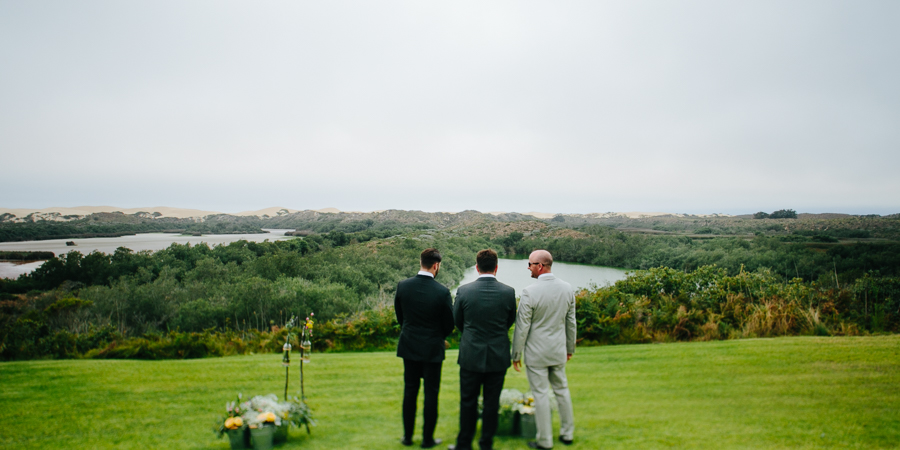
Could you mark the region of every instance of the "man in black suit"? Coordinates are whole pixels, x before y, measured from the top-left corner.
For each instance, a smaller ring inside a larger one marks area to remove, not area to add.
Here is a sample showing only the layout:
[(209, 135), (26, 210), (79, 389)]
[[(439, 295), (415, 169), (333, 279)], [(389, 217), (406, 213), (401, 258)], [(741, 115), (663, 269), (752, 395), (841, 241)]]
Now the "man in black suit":
[(511, 358), (508, 331), (516, 318), (515, 289), (497, 281), (496, 277), (498, 258), (496, 251), (487, 248), (476, 255), (476, 267), (479, 277), (476, 281), (460, 287), (457, 292), (454, 314), (455, 323), (461, 334), (458, 362), (460, 369), (460, 429), (455, 446), (450, 449), (471, 450), (477, 423), (477, 409), (479, 392), (483, 389), (482, 434), (478, 444), (482, 450), (491, 450), (498, 423), (499, 399), (503, 387), (506, 370), (510, 365)]
[(434, 431), (437, 423), (441, 368), (445, 355), (445, 339), (454, 329), (451, 298), (449, 290), (435, 280), (442, 258), (437, 249), (429, 248), (420, 253), (421, 269), (416, 276), (399, 282), (394, 301), (397, 320), (401, 327), (397, 356), (404, 359), (404, 389), (403, 410), (404, 436), (400, 443), (409, 447), (413, 444), (412, 437), (414, 433), (419, 381), (423, 379), (424, 393), (423, 415), (424, 419), (422, 448), (430, 448), (440, 444), (443, 440), (434, 438)]

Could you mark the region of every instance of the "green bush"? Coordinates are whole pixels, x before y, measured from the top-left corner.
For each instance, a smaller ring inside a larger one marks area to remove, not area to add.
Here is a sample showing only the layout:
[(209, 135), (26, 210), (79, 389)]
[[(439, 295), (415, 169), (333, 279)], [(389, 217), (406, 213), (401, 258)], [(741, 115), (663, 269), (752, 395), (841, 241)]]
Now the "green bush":
[(636, 272), (610, 287), (582, 291), (576, 297), (579, 338), (588, 344), (610, 344), (702, 340), (791, 335), (831, 335), (867, 332), (900, 331), (900, 287), (900, 280), (867, 275), (848, 288), (842, 289), (825, 288), (797, 279), (784, 282), (770, 271), (762, 269), (754, 272), (743, 271), (731, 277), (721, 268), (706, 266), (690, 272), (659, 268)]

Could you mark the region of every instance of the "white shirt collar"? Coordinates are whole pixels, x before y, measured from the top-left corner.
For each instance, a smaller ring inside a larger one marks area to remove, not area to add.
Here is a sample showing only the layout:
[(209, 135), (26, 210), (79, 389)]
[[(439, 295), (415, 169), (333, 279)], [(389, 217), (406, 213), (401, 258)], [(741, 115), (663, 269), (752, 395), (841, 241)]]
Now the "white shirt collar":
[(551, 273), (543, 273), (545, 274), (540, 274), (538, 278), (539, 279), (549, 276), (553, 276), (553, 274)]
[(434, 275), (430, 272), (420, 270), (417, 274), (419, 275), (423, 275), (428, 276), (432, 278), (434, 278)]
[(478, 278), (484, 278), (488, 277), (492, 278), (496, 278), (497, 277), (493, 274), (480, 274)]

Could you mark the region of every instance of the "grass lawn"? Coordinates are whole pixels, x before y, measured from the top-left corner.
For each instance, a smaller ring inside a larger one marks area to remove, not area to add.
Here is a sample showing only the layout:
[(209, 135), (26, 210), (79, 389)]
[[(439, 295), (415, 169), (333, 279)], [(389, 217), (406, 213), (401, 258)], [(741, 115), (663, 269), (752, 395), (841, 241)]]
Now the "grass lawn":
[[(580, 348), (567, 368), (576, 419), (575, 449), (611, 448), (897, 448), (900, 444), (900, 335), (879, 337), (833, 338), (805, 337), (714, 342)], [(237, 392), (249, 394), (283, 393), (284, 371), (278, 354), (179, 361), (116, 361), (94, 360), (40, 361), (0, 363), (0, 448), (117, 448), (130, 449), (175, 448), (228, 449), (227, 438), (218, 440), (212, 431), (214, 421)], [(320, 423), (308, 437), (305, 431), (292, 430), (289, 442), (278, 448), (331, 449), (401, 449), (402, 361), (391, 352), (371, 353), (315, 354), (306, 369), (308, 399)], [(450, 352), (444, 366), (437, 437), (453, 443), (458, 427), (458, 369), (455, 350)], [(527, 378), (509, 369), (505, 386), (527, 391)], [(525, 449), (524, 439), (497, 438), (497, 449)], [(292, 368), (291, 392), (300, 390), (296, 367)]]

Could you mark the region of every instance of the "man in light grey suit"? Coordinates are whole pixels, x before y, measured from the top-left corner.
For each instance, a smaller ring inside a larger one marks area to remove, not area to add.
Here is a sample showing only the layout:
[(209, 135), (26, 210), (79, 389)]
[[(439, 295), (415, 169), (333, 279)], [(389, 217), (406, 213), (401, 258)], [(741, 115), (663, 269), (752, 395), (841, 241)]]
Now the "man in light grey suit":
[(566, 362), (574, 355), (576, 334), (575, 303), (574, 292), (570, 284), (555, 277), (551, 272), (552, 255), (544, 250), (535, 250), (529, 257), (528, 267), (537, 282), (525, 288), (522, 292), (518, 308), (513, 344), (513, 368), (519, 372), (523, 353), (530, 387), (534, 396), (535, 404), (536, 441), (528, 443), (529, 447), (539, 449), (552, 449), (553, 440), (549, 393), (551, 387), (556, 397), (559, 410), (560, 426), (559, 440), (567, 445), (572, 444), (574, 432), (574, 420), (571, 400), (565, 372)]

